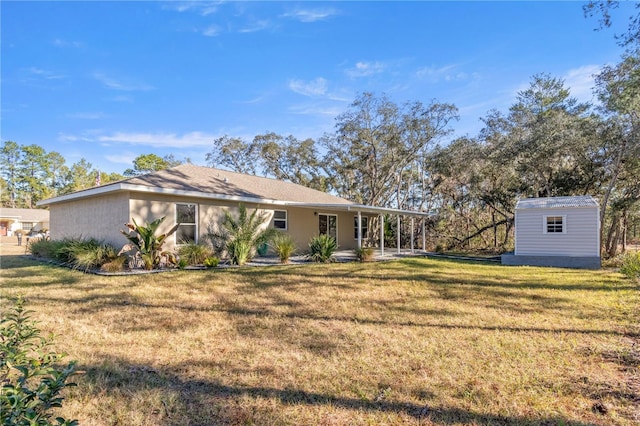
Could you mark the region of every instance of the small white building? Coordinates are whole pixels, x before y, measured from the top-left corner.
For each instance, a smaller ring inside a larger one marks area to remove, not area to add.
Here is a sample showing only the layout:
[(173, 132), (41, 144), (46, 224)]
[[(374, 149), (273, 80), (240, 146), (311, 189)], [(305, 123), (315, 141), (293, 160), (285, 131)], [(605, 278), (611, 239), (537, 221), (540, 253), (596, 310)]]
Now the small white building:
[(566, 197), (532, 198), (519, 200), (516, 205), (515, 214), (515, 250), (513, 254), (502, 255), (502, 263), (508, 265), (550, 266), (595, 269), (600, 268), (600, 215), (598, 202), (592, 196), (570, 196)]

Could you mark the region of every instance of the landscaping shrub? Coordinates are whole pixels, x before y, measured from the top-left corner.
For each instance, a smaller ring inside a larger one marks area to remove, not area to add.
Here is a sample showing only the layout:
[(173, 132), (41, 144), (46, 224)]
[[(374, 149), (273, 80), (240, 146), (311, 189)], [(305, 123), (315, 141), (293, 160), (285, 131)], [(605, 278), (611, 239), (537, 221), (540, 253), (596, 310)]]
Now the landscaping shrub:
[(40, 257), (52, 259), (56, 259), (56, 254), (58, 250), (62, 247), (63, 241), (57, 241), (42, 239), (33, 239), (28, 242), (26, 248), (27, 252), (28, 252), (35, 256)]
[(220, 260), (218, 257), (214, 256), (209, 256), (211, 257), (207, 257), (203, 262), (204, 266), (208, 268), (213, 268), (218, 266)]
[(59, 260), (69, 263), (75, 269), (86, 271), (99, 268), (106, 263), (110, 262), (118, 257), (118, 251), (112, 246), (103, 242), (93, 239), (81, 239), (79, 240), (66, 240), (56, 253)]
[(125, 270), (125, 265), (127, 262), (126, 256), (120, 255), (114, 259), (103, 264), (100, 269), (101, 271), (114, 273), (117, 272), (121, 272)]
[(178, 228), (179, 224), (174, 225), (169, 231), (163, 234), (156, 235), (158, 228), (167, 217), (162, 217), (144, 226), (138, 225), (133, 218), (131, 223), (124, 224), (130, 230), (126, 231), (120, 231), (134, 246), (143, 263), (144, 269), (149, 270), (159, 267), (163, 260), (170, 264), (175, 264), (176, 260), (174, 255), (167, 251), (163, 251), (162, 247), (167, 237), (173, 234)]
[(211, 256), (211, 249), (207, 246), (203, 244), (193, 242), (189, 242), (182, 245), (178, 248), (178, 253), (180, 260), (185, 260), (188, 265), (196, 265), (203, 264), (204, 260), (210, 256)]
[(356, 255), (356, 258), (361, 262), (367, 262), (372, 260), (373, 259), (374, 249), (371, 247), (360, 247), (362, 248), (357, 248), (354, 250)]
[(54, 241), (42, 239), (31, 240), (27, 248), (35, 256), (47, 258), (64, 263), (75, 269), (86, 271), (99, 268), (105, 264), (114, 261), (119, 257), (115, 247), (95, 239), (78, 239), (68, 238)]
[(65, 366), (57, 366), (66, 354), (58, 353), (51, 349), (52, 338), (43, 338), (36, 322), (30, 319), (31, 311), (25, 310), (23, 299), (18, 299), (12, 309), (4, 315), (0, 321), (0, 376), (1, 380), (0, 403), (0, 420), (3, 425), (23, 425), (27, 426), (62, 425), (74, 426), (79, 423), (75, 420), (67, 420), (61, 417), (52, 418), (51, 408), (61, 407), (64, 398), (59, 395), (65, 387), (76, 385), (67, 381), (76, 369), (74, 360)]
[(622, 263), (620, 268), (620, 272), (632, 279), (640, 279), (640, 251), (635, 253), (627, 253), (623, 258)]
[(240, 204), (237, 217), (235, 217), (228, 212), (225, 212), (225, 217), (221, 225), (221, 229), (218, 229), (214, 223), (209, 224), (207, 233), (205, 235), (210, 241), (215, 250), (220, 254), (226, 251), (231, 264), (242, 265), (249, 261), (254, 257), (257, 247), (271, 240), (277, 231), (272, 228), (263, 228), (268, 219), (267, 213), (258, 213), (257, 208), (249, 215), (244, 204)]
[(335, 261), (334, 254), (338, 247), (336, 240), (328, 235), (324, 234), (312, 238), (309, 244), (310, 251), (309, 258), (313, 261), (326, 263)]
[(277, 233), (272, 240), (271, 245), (278, 255), (281, 263), (288, 263), (289, 259), (293, 254), (296, 250), (296, 246), (293, 240), (290, 235), (281, 233)]

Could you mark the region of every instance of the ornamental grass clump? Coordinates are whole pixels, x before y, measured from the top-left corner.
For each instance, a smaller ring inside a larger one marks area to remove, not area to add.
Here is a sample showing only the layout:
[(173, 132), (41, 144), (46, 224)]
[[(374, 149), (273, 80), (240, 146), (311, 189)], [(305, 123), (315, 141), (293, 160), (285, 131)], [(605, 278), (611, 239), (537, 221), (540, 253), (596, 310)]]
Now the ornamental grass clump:
[(367, 262), (373, 260), (374, 250), (372, 247), (363, 247), (359, 248), (356, 248), (354, 251), (359, 262)]
[(287, 234), (279, 233), (272, 240), (271, 245), (272, 247), (278, 255), (281, 263), (285, 264), (289, 262), (290, 257), (294, 254), (296, 250), (296, 246), (294, 241), (291, 236)]
[(188, 242), (181, 245), (178, 249), (178, 255), (181, 261), (184, 260), (186, 261), (187, 265), (201, 265), (206, 259), (212, 255), (211, 249), (206, 245), (198, 243), (192, 242)]
[(33, 256), (45, 258), (50, 259), (56, 259), (56, 254), (61, 248), (64, 243), (64, 240), (59, 240), (57, 241), (44, 239), (38, 238), (40, 239), (33, 239), (29, 241), (26, 247), (27, 252), (31, 253)]
[(335, 258), (334, 254), (338, 247), (336, 240), (332, 237), (325, 234), (317, 235), (310, 241), (309, 246), (310, 251), (309, 258), (315, 262), (327, 263), (334, 262)]
[(65, 239), (53, 241), (44, 239), (37, 239), (30, 241), (27, 250), (35, 256), (51, 259), (65, 264), (74, 269), (80, 270), (85, 272), (96, 269), (100, 269), (103, 265), (114, 262), (123, 266), (124, 260), (113, 246), (98, 240), (91, 238), (65, 238)]

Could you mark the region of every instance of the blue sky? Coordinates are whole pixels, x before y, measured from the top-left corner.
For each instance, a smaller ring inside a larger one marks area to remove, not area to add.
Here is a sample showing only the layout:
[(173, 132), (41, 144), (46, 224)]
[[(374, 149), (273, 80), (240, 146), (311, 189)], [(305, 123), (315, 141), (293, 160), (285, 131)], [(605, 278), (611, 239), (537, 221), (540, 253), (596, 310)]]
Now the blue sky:
[(460, 121), (453, 124), (456, 136), (475, 136), (482, 126), (480, 119), (491, 109), (506, 110), (535, 73), (545, 72), (564, 79), (576, 98), (592, 100), (593, 75), (604, 65), (618, 62), (622, 51), (612, 35), (623, 31), (633, 5), (624, 3), (614, 16), (614, 29), (594, 31), (598, 21), (583, 17), (581, 2), (63, 2), (1, 2), (0, 6), (2, 30), (1, 139), (25, 145), (34, 143), (62, 154), (70, 165), (83, 157), (105, 172), (123, 172), (137, 155), (145, 153), (170, 154), (204, 165), (214, 139), (226, 134), (251, 140), (255, 135), (270, 131), (299, 138), (316, 138), (333, 130), (336, 116), (347, 110), (357, 95), (365, 91), (388, 95), (395, 102), (415, 101), (453, 103), (459, 108)]

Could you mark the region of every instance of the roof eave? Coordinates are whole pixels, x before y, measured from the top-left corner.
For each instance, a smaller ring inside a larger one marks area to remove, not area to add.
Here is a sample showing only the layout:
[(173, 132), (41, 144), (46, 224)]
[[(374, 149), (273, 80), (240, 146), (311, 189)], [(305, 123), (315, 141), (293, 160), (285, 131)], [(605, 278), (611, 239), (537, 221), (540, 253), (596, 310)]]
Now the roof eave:
[(365, 213), (386, 214), (420, 217), (430, 217), (435, 215), (432, 213), (398, 209), (372, 206), (357, 204), (335, 204), (313, 203), (299, 203), (289, 202), (285, 205), (307, 208), (322, 208), (337, 211), (349, 211)]

